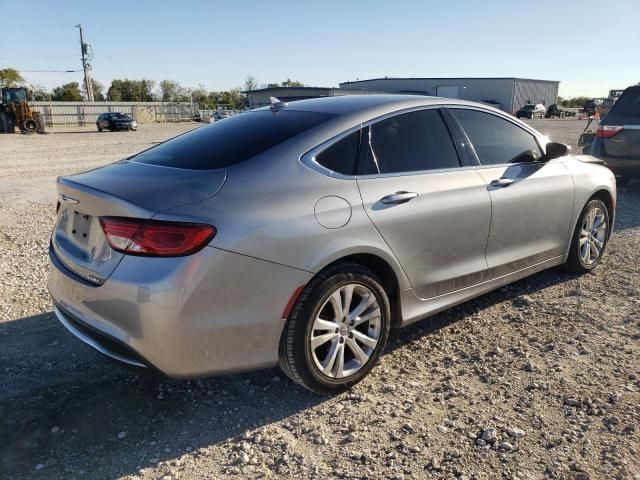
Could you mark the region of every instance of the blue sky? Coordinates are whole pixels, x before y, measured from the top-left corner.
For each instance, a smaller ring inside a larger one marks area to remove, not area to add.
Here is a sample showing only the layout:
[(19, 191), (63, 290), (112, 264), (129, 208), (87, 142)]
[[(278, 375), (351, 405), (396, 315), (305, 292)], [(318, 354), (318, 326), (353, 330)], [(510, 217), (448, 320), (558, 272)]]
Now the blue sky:
[(640, 82), (640, 0), (621, 0), (609, 2), (585, 0), (529, 1), (376, 1), (208, 1), (202, 0), (158, 1), (20, 1), (0, 0), (3, 23), (0, 41), (0, 68), (12, 67), (22, 71), (28, 82), (51, 87), (71, 81), (81, 81), (81, 74), (31, 73), (25, 70), (80, 69), (77, 23), (84, 24), (86, 39), (94, 49), (93, 76), (107, 86), (113, 78), (173, 79), (190, 88), (202, 83), (209, 89), (221, 90), (241, 86), (247, 74), (252, 74), (262, 83), (281, 81), (289, 77), (314, 86), (336, 86), (342, 81), (385, 76), (512, 76), (560, 80), (560, 96), (605, 96), (609, 90)]

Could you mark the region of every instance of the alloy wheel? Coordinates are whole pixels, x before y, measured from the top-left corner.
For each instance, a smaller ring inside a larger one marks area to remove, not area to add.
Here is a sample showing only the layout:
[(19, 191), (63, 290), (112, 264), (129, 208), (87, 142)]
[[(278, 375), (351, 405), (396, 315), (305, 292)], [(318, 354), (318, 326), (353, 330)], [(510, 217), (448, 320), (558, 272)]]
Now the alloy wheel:
[(579, 237), (579, 250), (580, 258), (584, 265), (589, 266), (595, 263), (599, 258), (606, 240), (607, 226), (605, 213), (598, 207), (594, 207), (584, 216)]
[(333, 292), (323, 304), (314, 320), (309, 338), (311, 354), (316, 368), (325, 376), (335, 379), (343, 379), (357, 373), (369, 360), (378, 346), (382, 328), (381, 313), (377, 298), (371, 290), (364, 285), (352, 283), (340, 287)]

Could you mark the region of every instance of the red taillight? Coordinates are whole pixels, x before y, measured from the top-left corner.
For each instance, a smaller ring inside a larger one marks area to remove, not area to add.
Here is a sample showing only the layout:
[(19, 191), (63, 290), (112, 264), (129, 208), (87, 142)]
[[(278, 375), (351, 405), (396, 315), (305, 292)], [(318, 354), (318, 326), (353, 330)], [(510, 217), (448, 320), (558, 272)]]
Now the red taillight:
[(101, 217), (100, 222), (109, 244), (113, 249), (126, 254), (150, 256), (163, 256), (167, 257), (188, 255), (196, 252), (203, 248), (216, 234), (216, 228), (210, 225), (201, 224), (138, 219), (122, 217)]
[(596, 137), (606, 138), (610, 138), (616, 135), (625, 128), (622, 126), (602, 125), (597, 126)]

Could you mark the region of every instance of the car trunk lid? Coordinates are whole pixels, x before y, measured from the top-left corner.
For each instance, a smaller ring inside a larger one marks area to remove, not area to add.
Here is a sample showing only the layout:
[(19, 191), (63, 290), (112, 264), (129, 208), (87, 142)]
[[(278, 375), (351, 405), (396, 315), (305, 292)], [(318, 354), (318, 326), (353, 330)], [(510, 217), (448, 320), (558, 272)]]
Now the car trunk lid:
[(227, 176), (224, 169), (201, 171), (177, 169), (124, 161), (82, 174), (59, 178), (57, 182), (59, 205), (58, 215), (52, 238), (53, 251), (64, 266), (77, 275), (94, 284), (99, 285), (105, 282), (123, 258), (123, 254), (115, 251), (109, 245), (98, 219), (103, 216), (114, 216), (148, 218), (161, 211), (201, 200), (215, 195), (222, 187)]

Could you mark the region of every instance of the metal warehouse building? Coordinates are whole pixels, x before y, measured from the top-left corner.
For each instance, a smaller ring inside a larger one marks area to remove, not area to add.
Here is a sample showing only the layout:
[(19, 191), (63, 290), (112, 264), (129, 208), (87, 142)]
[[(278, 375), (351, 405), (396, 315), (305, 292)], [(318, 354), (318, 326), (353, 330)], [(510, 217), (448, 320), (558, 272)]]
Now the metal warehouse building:
[(325, 87), (276, 87), (253, 90), (241, 92), (247, 96), (250, 110), (252, 109), (270, 105), (270, 97), (275, 97), (284, 102), (331, 96), (374, 94), (387, 93), (381, 91), (363, 90), (354, 86), (354, 88), (344, 89)]
[(555, 81), (518, 78), (386, 78), (382, 78), (345, 82), (340, 84), (340, 90), (356, 89), (360, 91), (368, 89), (390, 93), (400, 93), (425, 95), (464, 99), (489, 103), (509, 113), (513, 113), (527, 103), (544, 103), (546, 107), (557, 102), (559, 82)]

